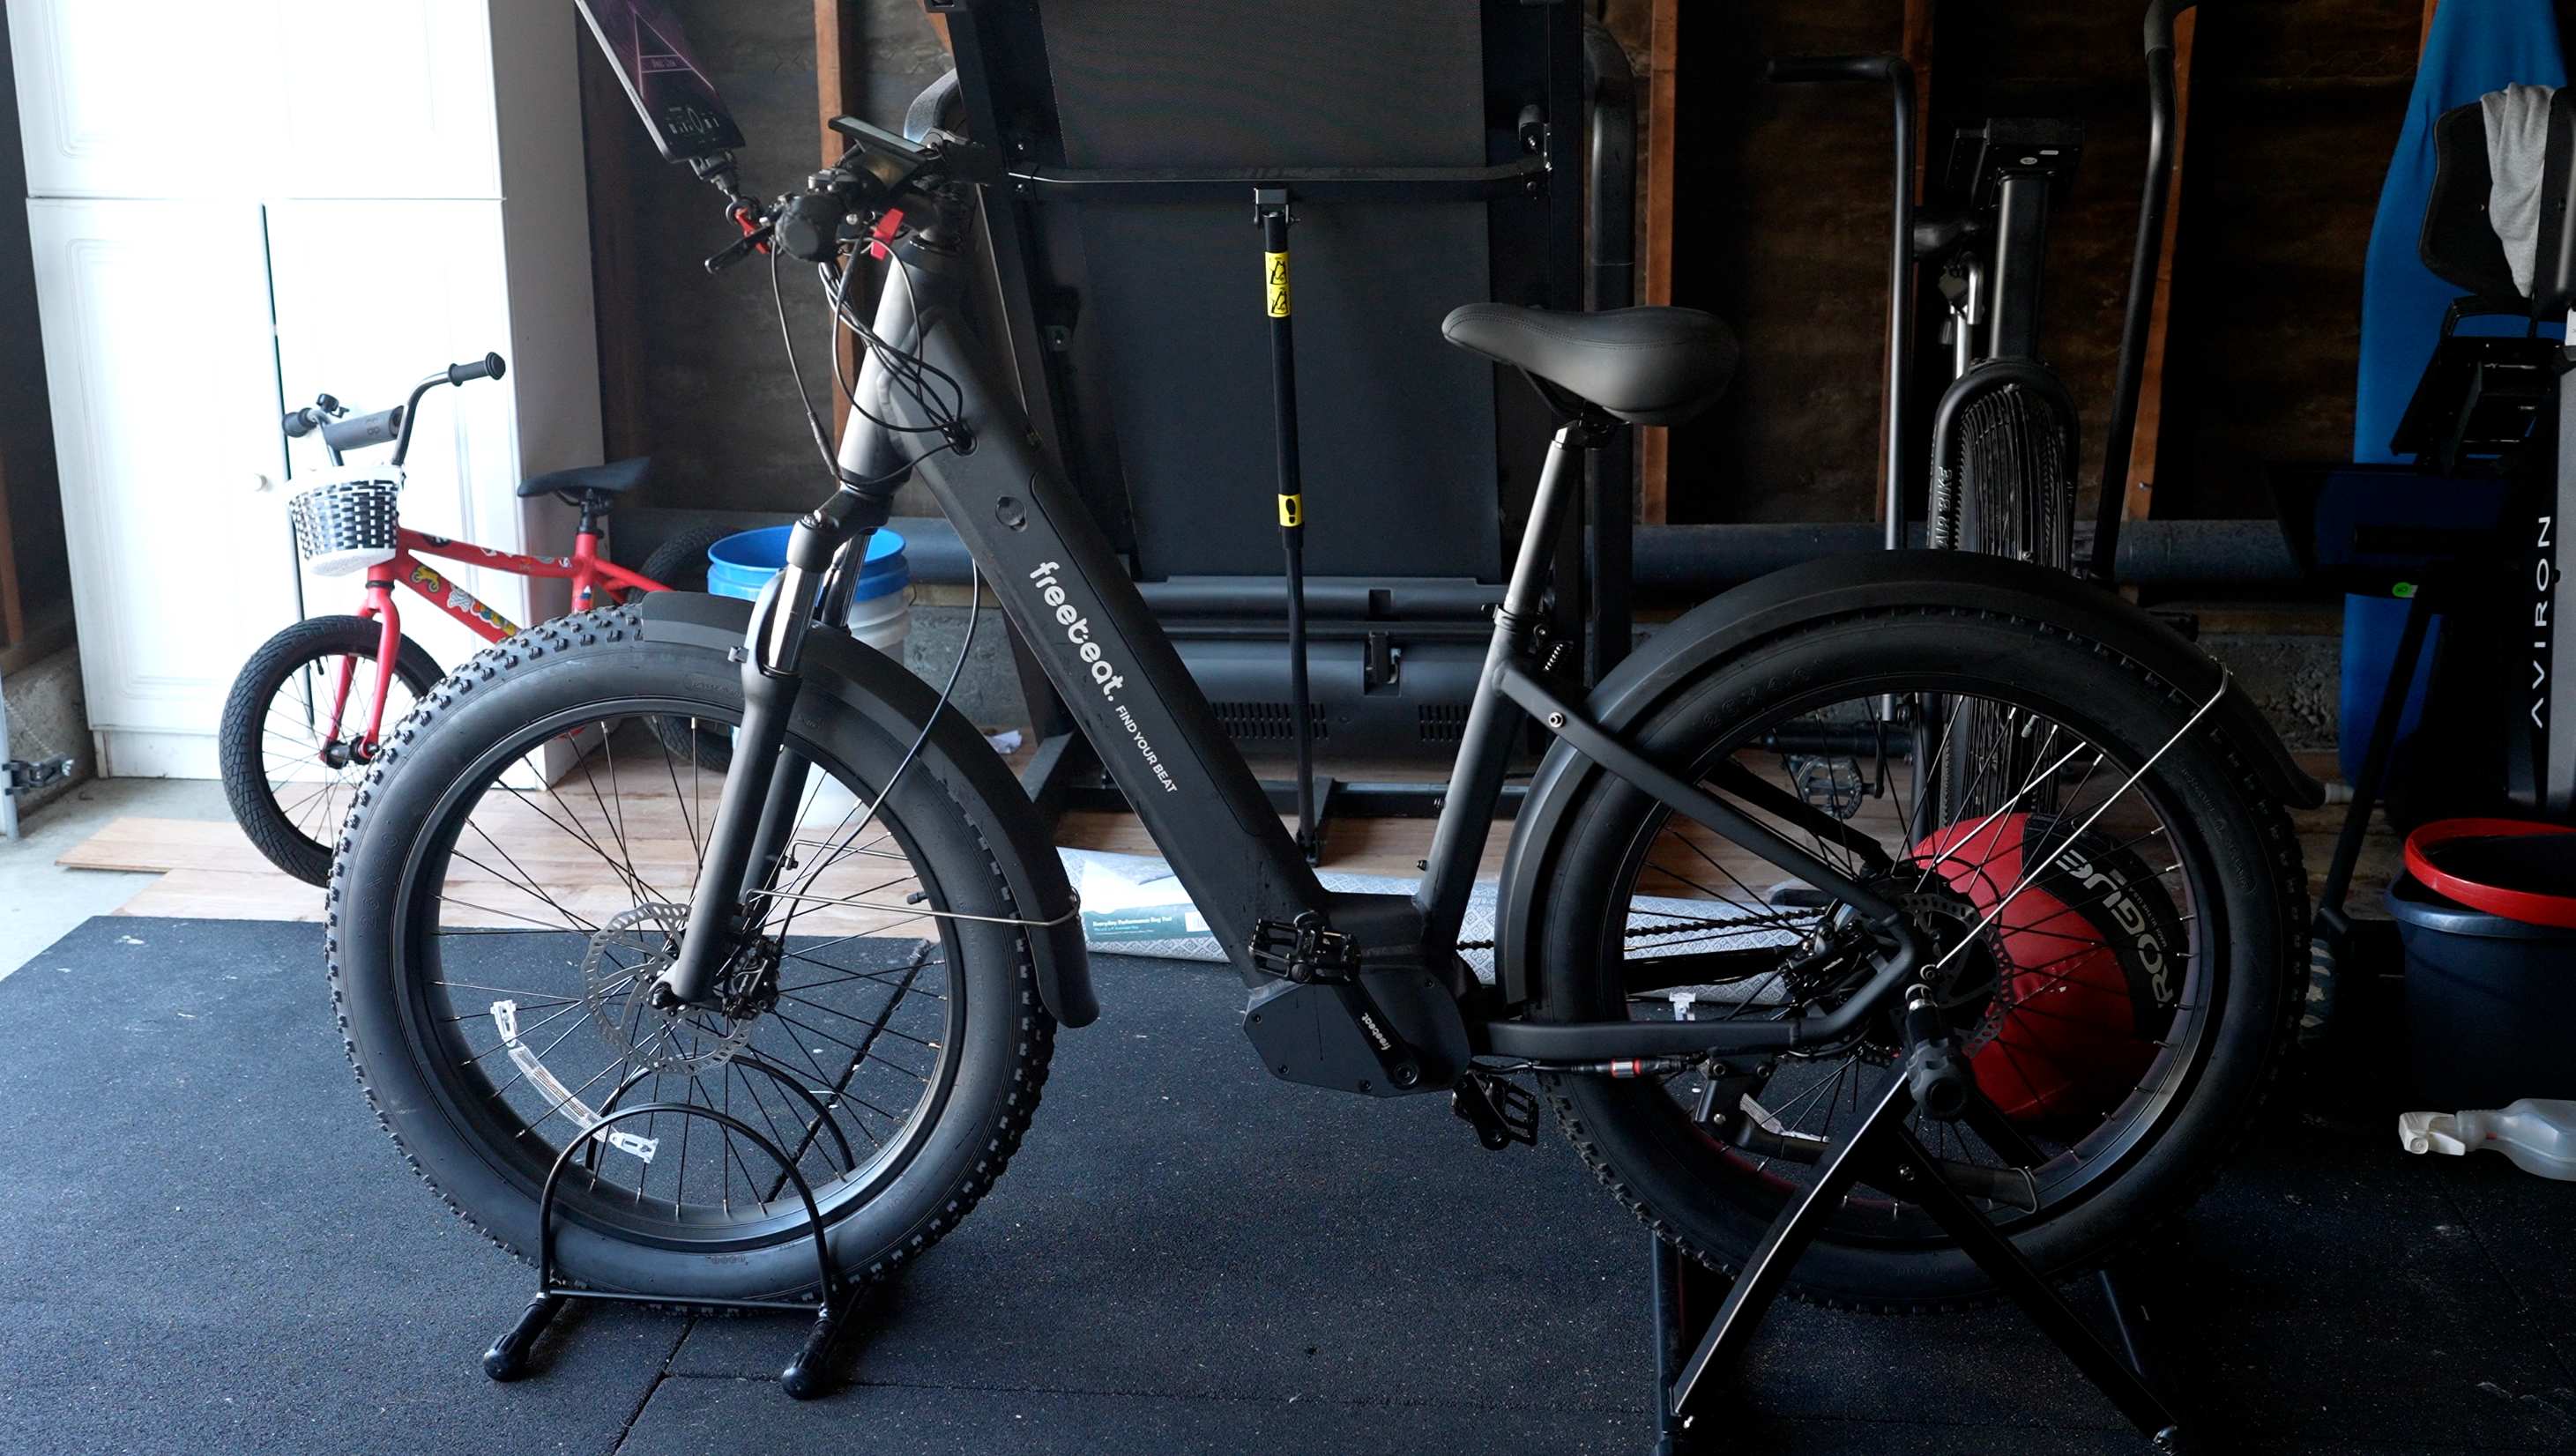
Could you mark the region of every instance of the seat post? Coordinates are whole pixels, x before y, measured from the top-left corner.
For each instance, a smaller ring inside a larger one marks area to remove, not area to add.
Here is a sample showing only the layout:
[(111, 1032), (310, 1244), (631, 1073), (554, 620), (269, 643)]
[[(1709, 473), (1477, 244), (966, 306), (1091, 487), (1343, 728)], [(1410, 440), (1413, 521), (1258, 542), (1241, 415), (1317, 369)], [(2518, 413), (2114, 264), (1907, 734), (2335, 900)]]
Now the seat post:
[(1613, 437), (1621, 424), (1604, 413), (1588, 407), (1557, 430), (1540, 476), (1516, 561), (1495, 618), (1487, 656), (1469, 712), (1414, 904), (1423, 921), (1425, 946), (1447, 946), (1453, 942), (1463, 918), (1479, 857), (1509, 765), (1520, 722), (1498, 688), (1503, 674), (1527, 648), (1540, 611), (1557, 528), (1582, 468), (1582, 455)]

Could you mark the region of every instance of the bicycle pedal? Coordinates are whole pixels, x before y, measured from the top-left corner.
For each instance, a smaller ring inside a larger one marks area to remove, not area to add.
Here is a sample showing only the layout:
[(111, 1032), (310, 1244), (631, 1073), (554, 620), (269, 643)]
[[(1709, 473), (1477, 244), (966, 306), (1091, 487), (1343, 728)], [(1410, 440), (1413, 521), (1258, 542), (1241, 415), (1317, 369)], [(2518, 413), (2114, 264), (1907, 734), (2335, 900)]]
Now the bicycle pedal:
[(1539, 1106), (1536, 1094), (1505, 1078), (1489, 1073), (1472, 1073), (1453, 1088), (1452, 1113), (1474, 1126), (1480, 1141), (1488, 1150), (1499, 1151), (1516, 1142), (1529, 1146), (1536, 1143)]

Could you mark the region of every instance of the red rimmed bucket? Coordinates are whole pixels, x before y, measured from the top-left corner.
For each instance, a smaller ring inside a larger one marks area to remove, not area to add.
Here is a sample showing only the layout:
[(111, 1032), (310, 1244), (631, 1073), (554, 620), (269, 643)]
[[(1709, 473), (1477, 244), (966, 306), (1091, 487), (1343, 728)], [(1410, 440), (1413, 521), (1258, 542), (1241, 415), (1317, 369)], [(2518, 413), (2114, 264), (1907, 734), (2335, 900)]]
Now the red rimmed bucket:
[(2492, 1108), (2526, 1097), (2576, 1098), (2576, 827), (2492, 819), (2456, 819), (2424, 825), (2409, 836), (2405, 849), (2406, 873), (2388, 890), (2387, 903), (2405, 949), (2405, 1004), (2416, 1093), (2428, 1103), (2447, 1108)]

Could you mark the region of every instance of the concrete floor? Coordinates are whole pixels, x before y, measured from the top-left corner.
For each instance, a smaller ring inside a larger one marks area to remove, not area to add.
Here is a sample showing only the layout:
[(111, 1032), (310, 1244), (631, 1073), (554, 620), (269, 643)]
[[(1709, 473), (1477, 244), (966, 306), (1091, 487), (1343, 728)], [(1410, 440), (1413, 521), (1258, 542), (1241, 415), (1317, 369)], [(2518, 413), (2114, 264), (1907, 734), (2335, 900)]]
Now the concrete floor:
[(66, 869), (53, 863), (59, 855), (120, 815), (227, 820), (231, 817), (219, 783), (211, 780), (119, 779), (90, 781), (25, 814), (21, 840), (0, 842), (0, 979), (5, 979), (46, 947), (92, 916), (113, 912), (159, 876)]

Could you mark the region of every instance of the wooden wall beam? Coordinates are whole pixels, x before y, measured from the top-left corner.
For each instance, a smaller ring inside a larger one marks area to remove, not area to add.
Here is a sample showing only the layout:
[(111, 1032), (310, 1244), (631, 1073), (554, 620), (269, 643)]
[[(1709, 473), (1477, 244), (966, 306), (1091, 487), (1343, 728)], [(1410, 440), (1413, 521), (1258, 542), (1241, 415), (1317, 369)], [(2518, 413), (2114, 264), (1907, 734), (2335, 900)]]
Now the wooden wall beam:
[[(839, 159), (848, 145), (828, 124), (837, 116), (862, 114), (865, 103), (864, 31), (853, 0), (813, 0), (818, 90), (819, 163), (827, 164)], [(855, 379), (859, 366), (859, 345), (856, 337), (835, 323), (833, 357), (842, 379)], [(836, 440), (848, 417), (849, 401), (837, 382), (829, 390)]]
[(2161, 427), (2161, 410), (2188, 131), (2191, 68), (2198, 10), (2184, 11), (2175, 21), (2175, 165), (2170, 181), (2149, 326), (2141, 368), (2137, 421), (2125, 478), (2124, 519), (2135, 521), (2151, 516)]
[[(1644, 148), (1642, 289), (1639, 302), (1660, 305), (1672, 303), (1674, 235), (1678, 19), (1682, 0), (1653, 0), (1649, 31), (1646, 138)], [(1662, 524), (1668, 517), (1669, 431), (1660, 426), (1640, 430), (1639, 520)]]

